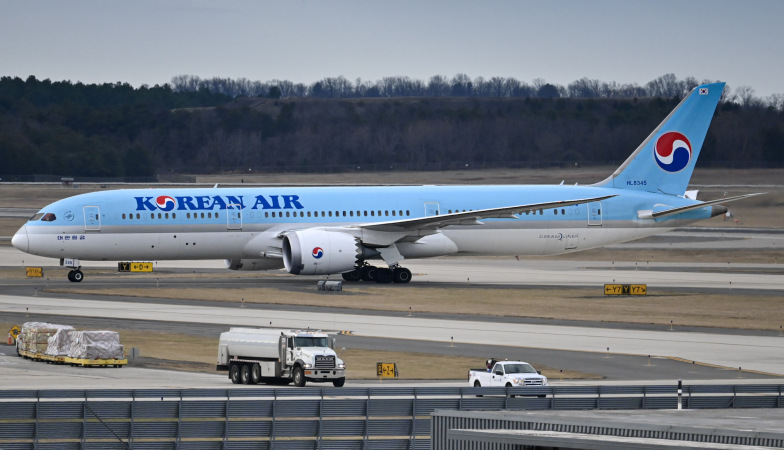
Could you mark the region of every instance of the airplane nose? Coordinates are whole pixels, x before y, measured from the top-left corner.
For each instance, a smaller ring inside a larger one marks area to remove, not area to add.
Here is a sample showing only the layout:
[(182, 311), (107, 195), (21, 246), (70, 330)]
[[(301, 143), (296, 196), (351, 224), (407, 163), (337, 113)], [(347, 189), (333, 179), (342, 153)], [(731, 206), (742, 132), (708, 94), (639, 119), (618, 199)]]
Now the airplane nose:
[(15, 234), (12, 238), (11, 242), (14, 247), (24, 252), (28, 252), (29, 248), (29, 241), (26, 226), (22, 226)]

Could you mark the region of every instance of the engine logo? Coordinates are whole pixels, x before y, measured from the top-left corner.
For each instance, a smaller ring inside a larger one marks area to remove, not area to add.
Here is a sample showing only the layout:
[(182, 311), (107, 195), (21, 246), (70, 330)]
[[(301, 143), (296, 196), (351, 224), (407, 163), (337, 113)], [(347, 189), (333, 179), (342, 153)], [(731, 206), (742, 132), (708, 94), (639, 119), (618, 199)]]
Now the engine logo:
[(323, 249), (319, 247), (315, 247), (312, 251), (312, 255), (315, 259), (319, 259), (323, 257), (324, 253)]

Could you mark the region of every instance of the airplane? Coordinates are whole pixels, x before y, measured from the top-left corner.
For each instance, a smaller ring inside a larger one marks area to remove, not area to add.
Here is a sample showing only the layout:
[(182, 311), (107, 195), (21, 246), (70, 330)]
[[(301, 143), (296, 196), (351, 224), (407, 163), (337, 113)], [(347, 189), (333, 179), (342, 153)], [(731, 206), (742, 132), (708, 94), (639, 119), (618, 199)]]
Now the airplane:
[(750, 194), (701, 202), (687, 187), (725, 83), (712, 83), (695, 87), (634, 151), (622, 165), (605, 180), (589, 185), (510, 185), (266, 187), (242, 187), (126, 189), (86, 193), (54, 202), (40, 210), (12, 237), (12, 245), (25, 253), (60, 259), (60, 265), (70, 267), (69, 281), (82, 282), (81, 261), (136, 261), (224, 259), (229, 270), (284, 270), (295, 275), (342, 275), (344, 280), (409, 283), (413, 273), (400, 264), (406, 259), (459, 255), (552, 255), (578, 251), (644, 238), (727, 212), (726, 203), (759, 194)]

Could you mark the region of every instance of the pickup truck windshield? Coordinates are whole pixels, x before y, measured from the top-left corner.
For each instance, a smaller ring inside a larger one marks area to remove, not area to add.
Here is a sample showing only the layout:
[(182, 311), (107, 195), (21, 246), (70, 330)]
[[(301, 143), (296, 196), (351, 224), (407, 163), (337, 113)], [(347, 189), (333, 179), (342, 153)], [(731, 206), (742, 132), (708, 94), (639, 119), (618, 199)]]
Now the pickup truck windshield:
[(520, 373), (537, 373), (535, 369), (529, 364), (522, 363), (524, 364), (504, 364), (505, 374)]
[(295, 347), (327, 347), (327, 337), (295, 337)]

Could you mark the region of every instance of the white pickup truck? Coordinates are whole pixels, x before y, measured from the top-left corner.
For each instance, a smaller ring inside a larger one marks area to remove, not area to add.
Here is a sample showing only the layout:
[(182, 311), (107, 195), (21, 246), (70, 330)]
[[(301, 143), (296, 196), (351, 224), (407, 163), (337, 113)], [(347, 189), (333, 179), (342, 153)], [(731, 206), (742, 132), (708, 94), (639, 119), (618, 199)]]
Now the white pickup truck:
[(547, 386), (547, 378), (544, 376), (528, 363), (520, 361), (502, 361), (488, 360), (487, 365), (490, 369), (471, 369), (468, 373), (468, 377), (469, 385), (475, 387), (509, 387), (532, 386)]

